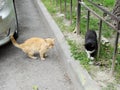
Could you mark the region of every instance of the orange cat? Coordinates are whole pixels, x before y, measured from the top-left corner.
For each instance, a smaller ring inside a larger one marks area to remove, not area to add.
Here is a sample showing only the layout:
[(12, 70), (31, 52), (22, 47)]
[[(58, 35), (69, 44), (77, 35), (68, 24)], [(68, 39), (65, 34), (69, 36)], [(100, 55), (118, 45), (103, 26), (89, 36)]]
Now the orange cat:
[(12, 34), (10, 37), (12, 42), (14, 45), (15, 46), (23, 50), (29, 57), (33, 59), (37, 59), (38, 58), (34, 56), (35, 53), (39, 53), (40, 55), (41, 60), (45, 60), (45, 54), (48, 50), (49, 49), (53, 47), (54, 45), (54, 39), (50, 38), (45, 39), (41, 38), (34, 37), (27, 40), (23, 43), (22, 44), (18, 44), (14, 38)]

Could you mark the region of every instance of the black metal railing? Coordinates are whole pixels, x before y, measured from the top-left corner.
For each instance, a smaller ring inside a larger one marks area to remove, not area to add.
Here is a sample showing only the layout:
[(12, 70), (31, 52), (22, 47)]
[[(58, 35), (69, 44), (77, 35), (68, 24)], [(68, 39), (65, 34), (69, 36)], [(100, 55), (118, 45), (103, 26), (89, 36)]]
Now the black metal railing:
[[(112, 62), (112, 67), (111, 65), (112, 69), (111, 67), (112, 71), (111, 69), (112, 74), (113, 74), (115, 66), (116, 57), (118, 48), (118, 43), (120, 31), (120, 18), (119, 18), (102, 7), (101, 6), (94, 3), (90, 0), (87, 1), (94, 6), (96, 8), (97, 8), (108, 15), (112, 18), (112, 20), (117, 22), (117, 26), (113, 25), (110, 21), (109, 23), (107, 20), (106, 21), (104, 17), (99, 15), (99, 14), (84, 3), (83, 0), (77, 0), (77, 14), (76, 18), (77, 16), (76, 23), (76, 32), (78, 36), (81, 32), (81, 29), (80, 29), (82, 12), (80, 11), (82, 11), (81, 7), (85, 8), (87, 11), (87, 20), (86, 24), (87, 26), (87, 30), (89, 30), (90, 18), (90, 13), (91, 13), (96, 16), (99, 20), (99, 26), (98, 31), (99, 29), (98, 40), (98, 53), (97, 58), (99, 58), (100, 54), (100, 47), (101, 43), (100, 45), (101, 40), (102, 28), (102, 23), (104, 22), (110, 27), (114, 30), (115, 30), (116, 34), (116, 36), (114, 46), (113, 58), (111, 59), (113, 59)], [(72, 0), (70, 0), (70, 19), (72, 25), (72, 12), (73, 4)], [(65, 17), (66, 19), (66, 14), (67, 10), (66, 1), (68, 0), (64, 0), (64, 9)], [(60, 10), (62, 13), (62, 7), (63, 9), (62, 4), (63, 0), (59, 0), (60, 4)], [(58, 5), (57, 6), (58, 0), (55, 0), (56, 2), (57, 7)]]
[[(63, 2), (63, 0), (59, 0), (55, 0), (56, 3), (57, 4), (55, 5), (60, 7), (60, 11), (61, 13), (64, 12), (65, 17), (66, 19), (67, 13), (67, 7), (68, 9), (67, 4), (67, 0), (64, 0), (65, 1)], [(70, 24), (72, 24), (72, 16), (73, 6), (73, 2), (74, 1), (70, 0), (70, 5), (69, 10), (70, 8), (69, 12), (70, 10)], [(63, 12), (62, 9), (63, 7), (62, 2), (63, 4), (64, 2), (64, 6), (64, 10)], [(59, 5), (58, 4), (59, 1)]]
[(77, 34), (80, 34), (80, 23), (81, 19), (80, 21), (81, 17), (81, 6), (82, 6), (86, 9), (87, 9), (88, 12), (87, 17), (87, 30), (89, 30), (89, 23), (90, 17), (90, 13), (94, 14), (99, 20), (99, 29), (98, 44), (98, 53), (97, 57), (99, 58), (100, 54), (99, 56), (100, 52), (99, 54), (100, 50), (100, 46), (101, 38), (102, 27), (102, 23), (105, 22), (109, 27), (113, 28), (114, 31), (115, 29), (116, 33), (116, 37), (114, 47), (113, 57), (112, 60), (111, 73), (113, 76), (114, 71), (116, 58), (118, 46), (118, 43), (120, 31), (120, 18), (117, 17), (108, 11), (98, 5), (94, 3), (90, 0), (87, 1), (94, 6), (94, 7), (99, 9), (105, 13), (107, 13), (107, 15), (108, 15), (113, 19), (111, 20), (115, 20), (117, 23), (117, 27), (103, 18), (103, 17), (98, 14), (84, 3), (82, 0), (78, 0), (77, 13), (77, 32), (76, 30)]

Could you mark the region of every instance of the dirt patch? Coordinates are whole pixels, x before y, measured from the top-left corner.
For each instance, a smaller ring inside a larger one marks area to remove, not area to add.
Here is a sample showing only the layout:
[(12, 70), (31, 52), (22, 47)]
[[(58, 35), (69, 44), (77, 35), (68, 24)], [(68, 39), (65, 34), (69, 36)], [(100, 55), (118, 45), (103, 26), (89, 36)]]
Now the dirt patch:
[(83, 45), (84, 44), (84, 40), (82, 36), (78, 35), (73, 32), (74, 33), (67, 32), (63, 32), (64, 35), (66, 39), (69, 39), (74, 41), (78, 44), (82, 44)]

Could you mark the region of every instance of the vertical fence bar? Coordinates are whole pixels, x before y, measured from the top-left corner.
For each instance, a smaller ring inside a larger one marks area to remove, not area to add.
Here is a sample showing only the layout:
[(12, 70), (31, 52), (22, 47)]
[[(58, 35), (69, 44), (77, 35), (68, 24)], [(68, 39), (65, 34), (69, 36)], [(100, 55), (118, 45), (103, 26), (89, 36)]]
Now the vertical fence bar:
[[(111, 75), (115, 74), (114, 73), (115, 68), (115, 64), (117, 53), (118, 45), (119, 35), (119, 34), (118, 31), (116, 35), (115, 46), (113, 54), (113, 57), (111, 69)], [(120, 29), (120, 22), (118, 22), (118, 27), (117, 25), (119, 31)]]
[(50, 0), (50, 1), (51, 6), (54, 2), (54, 0)]
[(60, 13), (62, 13), (62, 0), (60, 0)]
[(72, 24), (72, 0), (71, 0), (70, 5), (70, 24)]
[(87, 18), (87, 30), (89, 30), (89, 26), (90, 16), (90, 11), (88, 9)]
[(98, 48), (97, 59), (99, 59), (100, 55), (100, 51), (101, 39), (102, 27), (102, 20), (100, 20), (99, 25), (99, 30), (98, 43)]
[(80, 23), (81, 11), (81, 4), (78, 2), (81, 2), (81, 0), (77, 0), (77, 28), (76, 32), (78, 36), (80, 33)]
[(56, 0), (56, 5), (57, 7), (58, 0)]
[(119, 33), (117, 33), (115, 42), (115, 46), (113, 54), (113, 57), (111, 69), (111, 75), (115, 74), (114, 73), (115, 68), (115, 64), (117, 52), (118, 45)]
[(66, 4), (66, 0), (65, 1), (65, 9), (64, 14), (65, 12), (65, 19), (67, 15), (66, 10), (67, 12), (66, 6), (67, 8)]

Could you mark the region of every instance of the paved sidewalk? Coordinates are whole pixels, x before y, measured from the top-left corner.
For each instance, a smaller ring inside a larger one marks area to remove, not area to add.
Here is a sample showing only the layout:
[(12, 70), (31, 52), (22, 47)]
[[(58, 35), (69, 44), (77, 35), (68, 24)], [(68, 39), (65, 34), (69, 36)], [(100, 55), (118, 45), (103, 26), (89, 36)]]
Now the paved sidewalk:
[(42, 0), (15, 0), (17, 9), (19, 26), (20, 31), (19, 32), (19, 37), (17, 40), (18, 43), (21, 43), (27, 39), (31, 37), (41, 37), (45, 38), (50, 37), (55, 38), (55, 47), (48, 52), (48, 56), (49, 55), (45, 61), (42, 61), (38, 58), (37, 60), (33, 60), (29, 58), (19, 49), (15, 47), (11, 44), (10, 43), (0, 48), (0, 90), (33, 90), (33, 87), (37, 87), (41, 90), (100, 90), (95, 81), (93, 81), (89, 75), (78, 63), (74, 61), (69, 50), (69, 47), (66, 42), (64, 37), (59, 28), (54, 21), (46, 9), (41, 1)]
[(67, 70), (68, 75), (71, 79), (72, 83), (73, 81), (74, 90), (101, 90), (100, 86), (93, 80), (85, 69), (83, 69), (79, 63), (80, 62), (75, 61), (71, 56), (70, 49), (69, 51), (69, 46), (68, 46), (64, 37), (61, 31), (54, 21), (51, 16), (48, 12), (44, 5), (41, 1), (42, 0), (35, 0), (36, 6), (38, 7), (39, 11), (39, 13), (43, 16), (45, 21), (47, 22), (48, 26), (50, 26), (52, 31), (54, 34), (58, 43), (57, 48), (57, 50), (59, 54), (60, 57), (61, 55), (61, 62), (63, 62), (63, 66), (64, 64), (66, 70)]
[[(74, 90), (73, 87), (73, 85), (67, 74), (65, 69), (61, 62), (61, 57), (58, 53), (57, 48), (56, 50), (57, 45), (55, 45), (55, 47), (48, 52), (48, 56), (46, 59), (46, 61), (41, 61), (39, 57), (37, 60), (33, 60), (29, 58), (19, 49), (15, 47), (11, 44), (8, 44), (0, 49), (0, 90), (33, 90), (33, 87), (37, 86), (39, 89), (40, 90)], [(31, 37), (41, 37), (45, 38), (50, 37), (56, 38), (55, 37), (49, 26), (48, 27), (42, 15), (38, 13), (38, 9), (36, 7), (34, 3), (34, 0), (15, 0), (17, 9), (19, 26), (19, 37), (17, 40), (18, 43), (22, 43), (25, 40)]]

